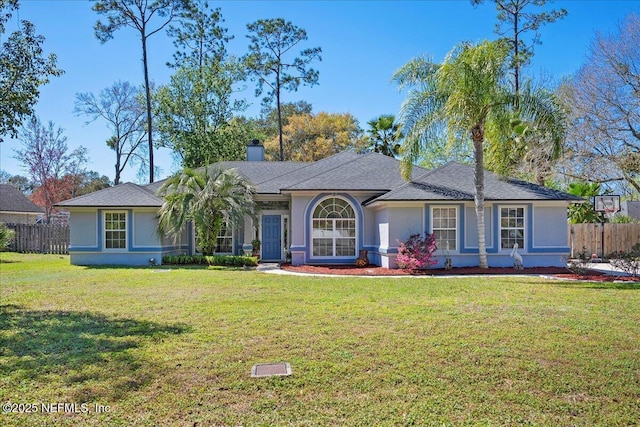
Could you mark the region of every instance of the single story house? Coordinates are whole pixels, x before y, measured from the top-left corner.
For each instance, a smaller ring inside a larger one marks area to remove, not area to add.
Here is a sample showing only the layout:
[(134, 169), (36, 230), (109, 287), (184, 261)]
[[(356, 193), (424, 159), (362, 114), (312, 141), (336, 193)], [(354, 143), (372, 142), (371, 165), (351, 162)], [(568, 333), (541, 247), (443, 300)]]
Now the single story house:
[(39, 218), (44, 214), (43, 210), (30, 200), (17, 188), (8, 184), (0, 184), (0, 222), (5, 223), (28, 224), (35, 224)]
[[(453, 267), (478, 265), (478, 244), (474, 198), (473, 167), (452, 162), (432, 170), (415, 167), (409, 183), (401, 178), (398, 160), (377, 153), (359, 154), (345, 152), (314, 162), (263, 162), (263, 147), (257, 143), (247, 146), (247, 161), (222, 162), (217, 166), (234, 169), (255, 184), (261, 214), (257, 224), (247, 218), (244, 223), (222, 228), (218, 241), (218, 253), (241, 254), (250, 247), (253, 240), (261, 240), (261, 260), (278, 262), (290, 259), (293, 264), (353, 264), (363, 249), (367, 251), (370, 263), (394, 269), (398, 243), (417, 233), (434, 233), (438, 242), (437, 259), (441, 268), (446, 254), (451, 258)], [(69, 249), (72, 264), (113, 264), (146, 265), (161, 262), (163, 254), (196, 254), (197, 248), (193, 230), (186, 228), (178, 243), (157, 234), (157, 211), (164, 201), (155, 194), (164, 181), (147, 185), (124, 184), (62, 202), (58, 206), (70, 210), (71, 244)], [(525, 266), (563, 266), (570, 251), (568, 244), (567, 209), (570, 203), (583, 202), (580, 198), (523, 181), (501, 178), (487, 171), (485, 175), (485, 215), (488, 261), (490, 266), (512, 266), (514, 261), (509, 255), (517, 242)]]

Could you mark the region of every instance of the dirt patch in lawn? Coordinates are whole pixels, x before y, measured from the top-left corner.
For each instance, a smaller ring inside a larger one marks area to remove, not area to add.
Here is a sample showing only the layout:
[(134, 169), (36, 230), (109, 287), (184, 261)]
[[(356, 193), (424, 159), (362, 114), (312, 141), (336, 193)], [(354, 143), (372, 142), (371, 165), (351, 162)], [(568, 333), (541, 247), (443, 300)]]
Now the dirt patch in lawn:
[(375, 266), (359, 267), (346, 265), (328, 266), (316, 266), (312, 265), (294, 266), (287, 264), (282, 264), (281, 269), (287, 271), (311, 274), (340, 275), (377, 276), (449, 276), (494, 275), (544, 275), (560, 279), (605, 282), (611, 282), (616, 280), (638, 282), (638, 278), (614, 276), (591, 270), (581, 276), (561, 267), (544, 267), (526, 268), (519, 270), (512, 268), (492, 268), (484, 269), (477, 267), (459, 267), (448, 270), (442, 269), (413, 270), (389, 269)]

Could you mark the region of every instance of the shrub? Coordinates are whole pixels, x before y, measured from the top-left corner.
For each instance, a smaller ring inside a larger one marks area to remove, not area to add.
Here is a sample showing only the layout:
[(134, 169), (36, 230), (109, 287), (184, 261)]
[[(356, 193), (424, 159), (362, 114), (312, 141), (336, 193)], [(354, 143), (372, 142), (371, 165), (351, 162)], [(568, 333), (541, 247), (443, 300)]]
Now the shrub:
[(621, 251), (615, 252), (610, 255), (610, 261), (611, 265), (623, 271), (631, 276), (636, 277), (640, 276), (640, 243), (636, 243), (629, 252)]
[(163, 257), (163, 264), (186, 265), (198, 265), (223, 266), (236, 267), (257, 266), (258, 262), (256, 257), (244, 256), (220, 255), (207, 256), (199, 255), (195, 255), (191, 256), (187, 255), (182, 255), (178, 256), (167, 256)]
[(587, 275), (588, 271), (588, 266), (591, 262), (591, 256), (588, 250), (584, 246), (582, 251), (576, 252), (575, 257), (569, 260), (567, 268), (572, 272), (581, 276)]
[(1, 223), (0, 224), (0, 250), (4, 250), (13, 240), (15, 235), (15, 231), (11, 229), (8, 228), (5, 224)]
[(403, 269), (415, 269), (428, 268), (429, 266), (437, 264), (437, 260), (431, 258), (437, 247), (435, 239), (432, 234), (424, 233), (424, 237), (420, 234), (412, 234), (406, 242), (398, 242), (398, 255), (396, 261), (399, 267)]

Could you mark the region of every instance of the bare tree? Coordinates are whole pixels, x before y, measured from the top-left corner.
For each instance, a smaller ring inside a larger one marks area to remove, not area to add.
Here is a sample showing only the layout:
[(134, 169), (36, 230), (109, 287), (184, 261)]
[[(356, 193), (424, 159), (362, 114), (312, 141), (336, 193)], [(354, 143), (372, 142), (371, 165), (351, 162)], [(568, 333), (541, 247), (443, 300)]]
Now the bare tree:
[(145, 110), (141, 102), (141, 93), (139, 89), (127, 82), (118, 81), (111, 86), (101, 91), (98, 97), (91, 93), (82, 93), (76, 94), (75, 113), (91, 117), (88, 124), (99, 118), (105, 120), (113, 135), (105, 142), (116, 154), (114, 185), (119, 185), (122, 172), (128, 164), (140, 164), (143, 168), (148, 166), (148, 162), (141, 149), (145, 140)]
[[(147, 124), (149, 165), (149, 183), (154, 182), (153, 138), (152, 113), (152, 97), (149, 77), (147, 44), (148, 38), (164, 29), (173, 19), (184, 3), (183, 0), (97, 0), (93, 6), (93, 11), (106, 16), (107, 22), (98, 21), (95, 26), (95, 34), (98, 40), (103, 43), (113, 38), (114, 32), (123, 27), (131, 27), (139, 33), (142, 46), (142, 57), (144, 76), (144, 82), (146, 102), (146, 120)], [(157, 25), (150, 27), (152, 20), (155, 24), (154, 17), (158, 19)]]
[(564, 162), (565, 172), (572, 176), (577, 177), (593, 182), (605, 182), (614, 183), (622, 180), (634, 189), (637, 195), (640, 191), (640, 15), (629, 14), (619, 26), (617, 33), (607, 35), (598, 34), (592, 43), (585, 63), (570, 82), (564, 85), (562, 89), (563, 98), (570, 115), (571, 122), (568, 138), (570, 150)]
[(81, 172), (86, 161), (86, 148), (80, 147), (70, 153), (66, 142), (67, 138), (63, 134), (64, 130), (60, 127), (56, 128), (53, 122), (49, 122), (45, 127), (37, 117), (33, 116), (21, 130), (18, 137), (24, 149), (15, 150), (15, 158), (21, 162), (24, 170), (28, 173), (30, 179), (40, 189), (43, 207), (45, 211), (46, 221), (50, 220), (54, 205), (60, 201), (57, 186), (65, 175), (72, 174), (77, 174)]

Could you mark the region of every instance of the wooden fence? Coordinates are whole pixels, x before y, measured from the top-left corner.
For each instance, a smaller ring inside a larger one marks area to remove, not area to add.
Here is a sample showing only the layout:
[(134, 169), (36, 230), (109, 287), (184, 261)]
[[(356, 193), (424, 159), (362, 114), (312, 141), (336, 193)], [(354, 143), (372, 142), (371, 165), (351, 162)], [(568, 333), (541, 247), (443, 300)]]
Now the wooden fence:
[(70, 237), (69, 225), (49, 224), (6, 224), (7, 227), (15, 231), (15, 237), (8, 250), (18, 252), (30, 252), (56, 254), (67, 254), (69, 245)]
[(603, 238), (603, 229), (601, 224), (574, 224), (569, 226), (569, 236), (572, 256), (576, 256), (577, 254), (585, 249), (590, 254), (597, 254), (600, 258), (602, 255), (602, 242), (604, 241), (604, 254), (607, 258), (611, 253), (619, 251), (630, 251), (633, 245), (640, 242), (640, 224), (630, 224), (606, 223), (604, 225), (604, 240)]

